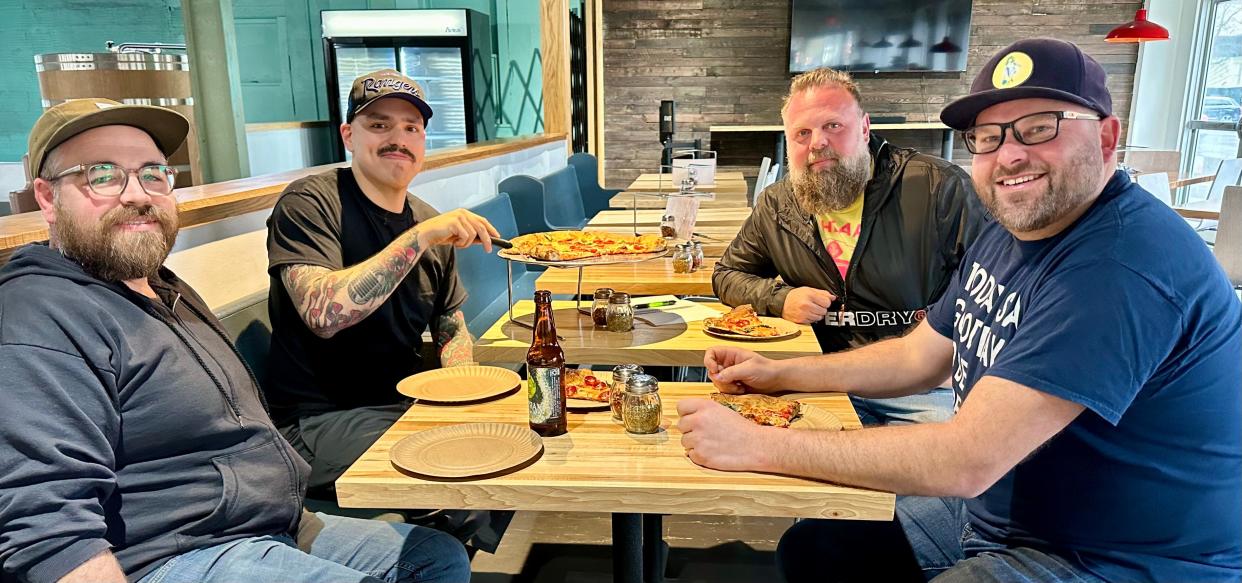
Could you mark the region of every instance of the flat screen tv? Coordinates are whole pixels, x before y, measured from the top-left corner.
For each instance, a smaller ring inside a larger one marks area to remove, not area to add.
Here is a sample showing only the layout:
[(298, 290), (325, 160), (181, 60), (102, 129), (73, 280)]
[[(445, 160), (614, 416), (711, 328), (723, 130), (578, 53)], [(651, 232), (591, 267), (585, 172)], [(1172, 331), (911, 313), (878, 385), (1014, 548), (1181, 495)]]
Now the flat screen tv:
[(793, 0), (789, 66), (791, 72), (803, 72), (819, 67), (827, 67), (854, 72), (958, 72), (966, 70), (972, 0)]

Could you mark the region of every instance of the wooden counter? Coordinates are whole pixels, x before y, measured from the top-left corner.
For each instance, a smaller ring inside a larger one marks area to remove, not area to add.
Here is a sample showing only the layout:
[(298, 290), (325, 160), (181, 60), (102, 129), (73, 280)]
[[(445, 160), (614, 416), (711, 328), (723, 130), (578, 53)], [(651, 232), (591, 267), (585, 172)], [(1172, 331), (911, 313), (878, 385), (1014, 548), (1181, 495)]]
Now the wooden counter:
[[(289, 183), (298, 179), (348, 165), (342, 162), (279, 173), (177, 189), (180, 226), (184, 228), (272, 207), (278, 196)], [(565, 139), (563, 133), (491, 140), (437, 151), (427, 155), (422, 172), (498, 156)], [(0, 217), (0, 264), (6, 262), (13, 251), (24, 244), (48, 239), (47, 226), (38, 211), (15, 215)]]

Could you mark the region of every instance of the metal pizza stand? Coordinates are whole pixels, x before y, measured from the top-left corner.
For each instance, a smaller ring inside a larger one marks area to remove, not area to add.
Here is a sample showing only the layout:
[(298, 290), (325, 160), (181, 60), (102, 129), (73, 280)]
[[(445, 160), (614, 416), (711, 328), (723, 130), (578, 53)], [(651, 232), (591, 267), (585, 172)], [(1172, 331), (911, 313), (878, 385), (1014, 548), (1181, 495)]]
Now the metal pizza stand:
[(513, 287), (512, 264), (516, 262), (531, 265), (538, 265), (561, 269), (577, 269), (577, 283), (575, 297), (575, 308), (577, 312), (589, 314), (587, 310), (581, 309), (582, 285), (582, 269), (591, 266), (627, 263), (639, 263), (666, 256), (669, 250), (667, 246), (661, 250), (642, 254), (608, 255), (575, 260), (557, 261), (547, 261), (535, 259), (509, 249), (501, 250), (497, 255), (506, 260), (508, 318), (510, 322), (526, 328), (533, 327), (517, 320), (513, 316)]

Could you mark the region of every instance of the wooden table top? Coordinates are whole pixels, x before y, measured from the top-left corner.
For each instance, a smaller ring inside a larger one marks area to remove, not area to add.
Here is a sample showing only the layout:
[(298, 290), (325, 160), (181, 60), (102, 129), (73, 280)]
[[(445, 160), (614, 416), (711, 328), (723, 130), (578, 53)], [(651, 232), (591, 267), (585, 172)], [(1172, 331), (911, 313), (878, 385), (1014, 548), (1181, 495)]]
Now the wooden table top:
[[(656, 196), (652, 192), (624, 191), (615, 195), (609, 202), (610, 208), (619, 209), (665, 209), (668, 201), (664, 197)], [(745, 191), (739, 192), (717, 192), (713, 198), (700, 198), (700, 209), (746, 209), (748, 205)]]
[[(569, 433), (543, 439), (544, 452), (533, 464), (505, 476), (454, 482), (430, 481), (399, 472), (389, 462), (389, 451), (400, 439), (422, 430), (465, 422), (501, 422), (526, 427), (528, 420), (526, 393), (520, 390), (501, 399), (480, 404), (453, 406), (415, 404), (335, 482), (340, 506), (352, 508), (428, 508), (606, 512), (892, 520), (895, 502), (894, 494), (790, 477), (746, 472), (724, 472), (696, 466), (685, 456), (676, 427), (676, 404), (682, 398), (706, 395), (713, 391), (709, 383), (662, 383), (663, 430), (651, 435), (628, 435), (608, 410), (569, 414)], [(838, 415), (847, 430), (862, 427), (845, 394), (826, 394), (800, 399)]]
[[(711, 279), (716, 259), (707, 257), (700, 269), (688, 274), (673, 273), (671, 256), (666, 258), (638, 263), (627, 263), (586, 267), (582, 272), (581, 288), (584, 294), (592, 294), (596, 288), (609, 287), (635, 295), (713, 295)], [(544, 289), (556, 294), (574, 294), (578, 288), (578, 270), (549, 268), (536, 281), (536, 289)]]
[[(703, 333), (701, 321), (652, 326), (636, 318), (633, 332), (617, 333), (595, 328), (589, 315), (576, 313), (573, 301), (553, 301), (554, 317), (558, 333), (564, 340), (559, 341), (568, 363), (581, 364), (608, 364), (636, 363), (645, 366), (702, 366), (704, 353), (707, 348), (720, 345), (742, 346), (770, 358), (789, 358), (823, 353), (810, 326), (799, 326), (801, 334), (793, 338), (776, 341), (740, 341), (719, 339)], [(531, 329), (508, 321), (506, 312), (476, 341), (474, 349), (475, 360), (487, 363), (523, 363), (531, 341)], [(532, 320), (533, 300), (522, 300), (514, 303), (513, 316), (529, 324)], [(725, 313), (731, 308), (715, 302), (701, 304)], [(590, 301), (583, 301), (584, 309), (590, 309)]]
[[(716, 172), (714, 184), (701, 184), (696, 186), (696, 190), (702, 192), (722, 192), (735, 193), (739, 192), (743, 194), (747, 193), (747, 185), (742, 172), (738, 171)], [(679, 184), (673, 183), (672, 174), (646, 173), (637, 177), (626, 190), (635, 191), (669, 192), (677, 190)]]
[[(628, 227), (634, 225), (636, 220), (639, 226), (657, 226), (661, 224), (663, 211), (659, 209), (639, 209), (636, 214), (631, 210), (610, 210), (600, 211), (588, 222), (588, 226), (606, 227), (617, 226)], [(740, 226), (753, 213), (750, 207), (742, 207), (701, 209), (698, 213), (696, 219), (696, 226)]]

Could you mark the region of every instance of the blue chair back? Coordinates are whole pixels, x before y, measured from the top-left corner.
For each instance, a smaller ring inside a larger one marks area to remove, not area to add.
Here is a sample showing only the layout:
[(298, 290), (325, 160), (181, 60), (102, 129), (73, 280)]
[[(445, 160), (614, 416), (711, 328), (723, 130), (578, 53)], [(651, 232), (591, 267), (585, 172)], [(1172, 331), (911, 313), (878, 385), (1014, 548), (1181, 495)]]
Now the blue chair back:
[(497, 185), (498, 192), (507, 193), (511, 201), (511, 208), (510, 213), (515, 217), (517, 234), (525, 234), (555, 230), (548, 223), (544, 213), (544, 187), (542, 182), (528, 175), (514, 175), (503, 180)]
[(568, 165), (574, 168), (577, 175), (585, 216), (589, 219), (593, 217), (600, 211), (609, 208), (611, 198), (622, 191), (622, 189), (607, 189), (600, 186), (598, 174), (598, 162), (596, 157), (590, 153), (580, 152), (569, 157)]
[[(457, 249), (457, 266), (459, 275), (468, 294), (462, 309), (468, 323), (499, 298), (506, 298), (506, 261), (498, 256), (495, 251), (487, 254), (479, 244), (463, 249)], [(487, 219), (506, 240), (518, 235), (513, 206), (509, 195), (501, 191), (497, 196), (468, 209)], [(512, 266), (513, 277), (515, 281), (527, 273), (525, 264), (515, 262)]]
[(540, 179), (544, 186), (544, 212), (548, 223), (555, 227), (573, 229), (580, 229), (586, 225), (586, 218), (583, 206), (583, 202), (579, 187), (577, 174), (573, 167), (567, 166)]

